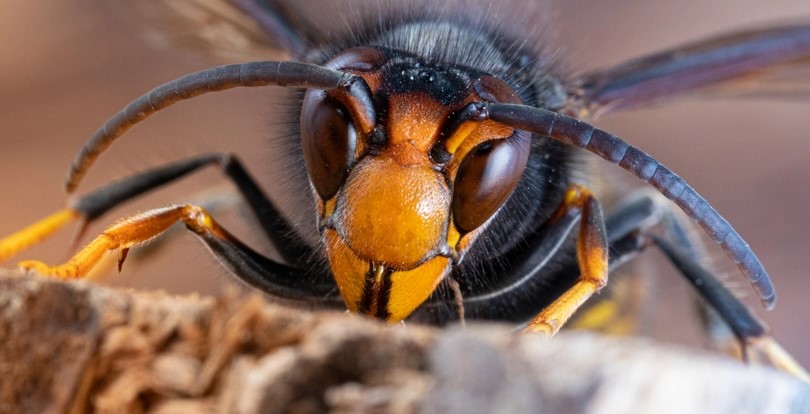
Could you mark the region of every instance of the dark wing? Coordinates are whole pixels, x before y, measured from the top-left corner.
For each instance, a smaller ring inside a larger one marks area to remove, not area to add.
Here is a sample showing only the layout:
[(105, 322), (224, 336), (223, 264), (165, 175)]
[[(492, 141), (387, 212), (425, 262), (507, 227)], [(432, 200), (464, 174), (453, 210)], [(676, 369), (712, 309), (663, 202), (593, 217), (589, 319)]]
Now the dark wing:
[(302, 31), (297, 29), (299, 22), (295, 21), (296, 10), (291, 9), (292, 5), (271, 0), (149, 0), (151, 1), (108, 2), (109, 8), (126, 22), (135, 24), (140, 34), (150, 43), (166, 49), (191, 51), (211, 56), (223, 61), (242, 61), (264, 59), (278, 59), (280, 52), (300, 61), (308, 53), (310, 43)]
[(810, 98), (810, 24), (796, 24), (729, 34), (643, 57), (603, 70), (587, 74), (581, 78), (572, 92), (571, 113), (583, 118), (592, 118), (613, 111), (629, 109), (688, 94), (713, 96), (732, 95), (761, 96), (776, 96), (792, 98)]

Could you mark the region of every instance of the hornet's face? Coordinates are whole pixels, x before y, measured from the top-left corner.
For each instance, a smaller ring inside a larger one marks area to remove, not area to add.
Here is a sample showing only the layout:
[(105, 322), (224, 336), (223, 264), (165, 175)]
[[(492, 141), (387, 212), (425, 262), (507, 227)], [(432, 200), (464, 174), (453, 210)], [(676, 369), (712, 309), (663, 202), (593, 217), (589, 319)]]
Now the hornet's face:
[(465, 121), (456, 116), (471, 103), (487, 101), (521, 103), (509, 86), (489, 75), (464, 68), (440, 66), (387, 50), (363, 47), (343, 52), (328, 62), (327, 66), (356, 75), (362, 80), (346, 88), (367, 87), (374, 102), (358, 102), (345, 93), (310, 90), (305, 97), (302, 113), (301, 134), (304, 159), (317, 200), (322, 238), (333, 275), (348, 309), (394, 322), (405, 318), (425, 301), (459, 261), (489, 220), (512, 194), (526, 166), (530, 149), (530, 135), (491, 121)]

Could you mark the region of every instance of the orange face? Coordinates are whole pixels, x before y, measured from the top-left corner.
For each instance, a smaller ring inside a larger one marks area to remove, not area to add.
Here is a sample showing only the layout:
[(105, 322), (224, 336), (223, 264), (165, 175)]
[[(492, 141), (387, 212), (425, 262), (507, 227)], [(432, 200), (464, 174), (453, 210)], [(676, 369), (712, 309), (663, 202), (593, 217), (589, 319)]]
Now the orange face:
[[(526, 163), (528, 148), (516, 148), (513, 138), (514, 130), (491, 121), (465, 122), (448, 129), (448, 119), (470, 103), (484, 100), (474, 90), (469, 76), (431, 67), (408, 59), (389, 59), (376, 48), (349, 52), (349, 65), (345, 55), (332, 60), (344, 70), (362, 66), (362, 71), (353, 70), (374, 97), (374, 103), (360, 103), (343, 95), (314, 91), (307, 93), (302, 114), (302, 146), (311, 181), (318, 199), (322, 236), (333, 275), (348, 309), (394, 322), (404, 319), (428, 298), (458, 262), (485, 222), (511, 194)], [(504, 186), (496, 176), (505, 170), (511, 183)], [(450, 85), (459, 90), (449, 102), (445, 93)], [(373, 62), (367, 66), (355, 64), (351, 59), (365, 59)], [(475, 185), (483, 182), (483, 191)], [(437, 159), (437, 151), (445, 155)]]

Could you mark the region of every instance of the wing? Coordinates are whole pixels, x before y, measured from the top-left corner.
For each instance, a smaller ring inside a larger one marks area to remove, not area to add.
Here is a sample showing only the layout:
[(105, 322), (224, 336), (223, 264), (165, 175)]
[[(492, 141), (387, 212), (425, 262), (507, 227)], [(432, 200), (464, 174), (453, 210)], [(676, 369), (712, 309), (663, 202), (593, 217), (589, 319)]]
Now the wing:
[(630, 109), (685, 95), (723, 96), (728, 95), (757, 96), (774, 96), (804, 99), (810, 98), (810, 23), (806, 23), (733, 33), (646, 56), (603, 70), (583, 75), (572, 92), (570, 112), (582, 118), (594, 118), (609, 112)]
[(191, 51), (211, 56), (224, 61), (239, 61), (278, 58), (280, 52), (297, 59), (302, 59), (309, 52), (311, 42), (300, 27), (305, 27), (295, 18), (296, 12), (289, 3), (283, 5), (273, 0), (152, 0), (126, 2), (108, 1), (109, 8), (127, 22), (131, 22), (138, 26), (138, 31), (150, 43), (164, 49)]

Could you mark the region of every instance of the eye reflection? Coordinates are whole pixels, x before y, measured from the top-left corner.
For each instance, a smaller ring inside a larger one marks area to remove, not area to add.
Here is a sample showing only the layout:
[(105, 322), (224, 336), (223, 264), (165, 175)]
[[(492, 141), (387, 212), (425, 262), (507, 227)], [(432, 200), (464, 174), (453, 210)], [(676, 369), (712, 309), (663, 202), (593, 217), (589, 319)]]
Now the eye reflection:
[(466, 233), (476, 229), (492, 217), (511, 195), (520, 179), (528, 161), (530, 141), (529, 134), (518, 132), (509, 138), (483, 142), (469, 152), (459, 167), (455, 182), (452, 210), (455, 224), (459, 231)]

